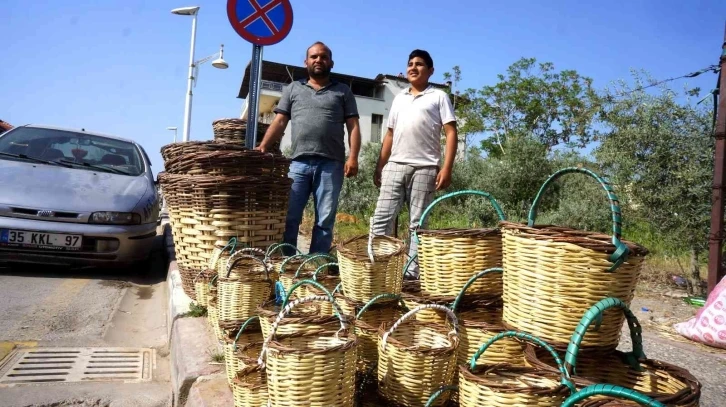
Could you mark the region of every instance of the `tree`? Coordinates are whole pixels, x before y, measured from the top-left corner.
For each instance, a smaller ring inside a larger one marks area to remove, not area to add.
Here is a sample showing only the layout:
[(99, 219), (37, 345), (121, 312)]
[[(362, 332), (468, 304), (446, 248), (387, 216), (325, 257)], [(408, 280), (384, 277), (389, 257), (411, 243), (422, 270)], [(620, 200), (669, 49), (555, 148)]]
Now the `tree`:
[(562, 143), (571, 143), (582, 147), (598, 136), (592, 125), (600, 109), (601, 101), (596, 91), (592, 86), (592, 79), (580, 75), (574, 70), (556, 71), (552, 62), (537, 63), (535, 58), (522, 58), (509, 67), (505, 75), (499, 74), (496, 85), (485, 86), (478, 91), (468, 90), (465, 95), (469, 102), (469, 108), (480, 117), (481, 130), (488, 135), (482, 142), (482, 150), (495, 155), (507, 154), (504, 144), (505, 139), (512, 134), (531, 134), (549, 150), (553, 147)]
[[(634, 73), (634, 88), (630, 87), (623, 82), (606, 91), (607, 104), (604, 113), (604, 121), (608, 130), (595, 154), (616, 185), (630, 190), (638, 215), (649, 222), (673, 247), (690, 251), (691, 258), (689, 291), (693, 294), (703, 294), (698, 266), (700, 256), (707, 250), (708, 242), (711, 189), (714, 147), (711, 118), (711, 112), (688, 103), (679, 103), (677, 93), (662, 85), (655, 95), (642, 90), (642, 86), (652, 82), (644, 73)], [(691, 96), (695, 96), (693, 92), (685, 92)]]
[(477, 110), (478, 105), (472, 97), (476, 97), (475, 89), (468, 89), (462, 94), (458, 89), (458, 85), (462, 78), (459, 65), (452, 67), (452, 72), (446, 72), (442, 75), (446, 81), (452, 84), (447, 90), (451, 98), (457, 120), (457, 129), (458, 137), (464, 148), (464, 155), (466, 156), (470, 148), (471, 140), (469, 136), (483, 131), (483, 123), (481, 115)]

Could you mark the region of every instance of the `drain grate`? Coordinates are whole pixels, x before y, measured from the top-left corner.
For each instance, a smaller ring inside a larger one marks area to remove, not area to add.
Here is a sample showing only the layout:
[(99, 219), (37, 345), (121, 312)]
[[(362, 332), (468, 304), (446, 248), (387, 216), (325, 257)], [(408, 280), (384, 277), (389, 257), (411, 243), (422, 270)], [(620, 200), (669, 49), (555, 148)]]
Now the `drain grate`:
[(18, 349), (0, 368), (0, 385), (34, 384), (60, 382), (93, 382), (98, 381), (137, 382), (150, 381), (154, 358), (154, 350), (147, 348), (34, 348), (32, 349)]

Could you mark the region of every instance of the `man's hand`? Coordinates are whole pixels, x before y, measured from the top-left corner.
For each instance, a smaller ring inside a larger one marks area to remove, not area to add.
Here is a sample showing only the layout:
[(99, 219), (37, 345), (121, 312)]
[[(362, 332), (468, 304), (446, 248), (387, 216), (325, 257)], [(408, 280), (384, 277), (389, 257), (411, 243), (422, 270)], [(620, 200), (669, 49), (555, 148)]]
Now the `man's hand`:
[(349, 157), (345, 164), (344, 169), (344, 174), (346, 178), (353, 177), (357, 176), (358, 170), (358, 164), (357, 160), (352, 157)]
[(260, 151), (264, 153), (267, 153), (269, 149), (269, 148), (264, 141), (254, 148), (254, 150)]
[(436, 181), (436, 191), (448, 188), (451, 183), (451, 171), (447, 169), (443, 169), (437, 174)]
[(377, 168), (374, 173), (374, 177), (373, 181), (375, 186), (379, 188), (381, 187), (382, 171), (381, 169)]

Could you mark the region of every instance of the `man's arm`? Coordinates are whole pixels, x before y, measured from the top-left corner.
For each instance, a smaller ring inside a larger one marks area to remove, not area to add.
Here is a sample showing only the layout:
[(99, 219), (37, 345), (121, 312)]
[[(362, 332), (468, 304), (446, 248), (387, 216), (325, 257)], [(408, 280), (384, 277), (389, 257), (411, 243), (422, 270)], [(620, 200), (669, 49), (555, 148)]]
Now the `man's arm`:
[(446, 136), (445, 155), (445, 159), (443, 167), (439, 172), (436, 179), (436, 190), (441, 190), (446, 188), (450, 185), (453, 168), (458, 145), (458, 139), (456, 123), (455, 121), (444, 124), (444, 128)]
[(377, 187), (381, 187), (381, 182), (382, 170), (385, 165), (388, 161), (390, 157), (392, 148), (393, 140), (393, 129), (389, 127), (382, 141), (382, 145), (374, 176), (374, 183)]
[(284, 114), (277, 113), (273, 121), (268, 128), (262, 141), (259, 147), (254, 148), (263, 152), (268, 152), (276, 142), (280, 141), (284, 134), (285, 129), (289, 121), (289, 117)]
[(357, 116), (353, 117), (346, 118), (346, 124), (348, 135), (348, 140), (350, 149), (349, 156), (344, 168), (344, 173), (346, 177), (353, 177), (357, 175), (358, 171), (358, 160), (361, 143), (361, 138), (359, 120)]

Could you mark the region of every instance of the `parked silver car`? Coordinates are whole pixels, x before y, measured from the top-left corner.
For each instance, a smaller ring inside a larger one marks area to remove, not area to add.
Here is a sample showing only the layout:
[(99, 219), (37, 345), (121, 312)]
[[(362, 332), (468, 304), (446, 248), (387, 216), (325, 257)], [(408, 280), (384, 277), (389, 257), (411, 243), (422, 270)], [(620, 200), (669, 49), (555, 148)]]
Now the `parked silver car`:
[(15, 262), (83, 266), (127, 265), (146, 260), (149, 256), (156, 230), (159, 213), (159, 197), (148, 157), (142, 147), (135, 142), (81, 130), (71, 130), (52, 127), (27, 125), (13, 128), (0, 136), (0, 263)]

